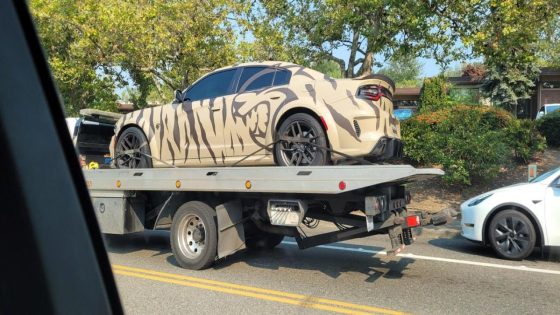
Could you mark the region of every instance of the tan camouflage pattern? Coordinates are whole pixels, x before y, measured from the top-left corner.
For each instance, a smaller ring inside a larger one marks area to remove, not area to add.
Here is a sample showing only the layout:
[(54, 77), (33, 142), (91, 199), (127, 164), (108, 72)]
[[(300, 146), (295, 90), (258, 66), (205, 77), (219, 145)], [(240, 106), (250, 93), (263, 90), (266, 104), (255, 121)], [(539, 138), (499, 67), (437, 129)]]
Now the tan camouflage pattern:
[[(172, 104), (138, 110), (125, 115), (116, 123), (115, 132), (117, 136), (127, 127), (136, 126), (142, 129), (148, 140), (154, 167), (168, 167), (164, 162), (178, 166), (203, 166), (230, 165), (249, 155), (273, 142), (273, 137), (286, 113), (291, 110), (306, 109), (323, 119), (327, 126), (326, 134), (331, 148), (356, 157), (364, 156), (370, 153), (381, 137), (400, 138), (400, 130), (399, 121), (394, 117), (392, 101), (384, 97), (376, 102), (356, 97), (358, 87), (367, 84), (376, 84), (384, 87), (394, 94), (394, 87), (386, 81), (378, 79), (333, 79), (314, 70), (290, 63), (278, 62), (249, 63), (223, 68), (218, 70), (248, 66), (268, 66), (272, 69), (277, 68), (288, 69), (292, 74), (289, 85), (275, 86), (256, 91), (245, 92), (199, 101), (186, 101), (181, 104)], [(243, 161), (242, 165), (274, 165), (272, 150), (263, 150)], [(354, 127), (354, 119), (358, 122), (361, 132), (359, 138)], [(116, 138), (114, 136), (111, 147), (113, 157)], [(256, 77), (272, 70), (267, 69), (258, 73)], [(341, 158), (333, 154), (332, 159)]]

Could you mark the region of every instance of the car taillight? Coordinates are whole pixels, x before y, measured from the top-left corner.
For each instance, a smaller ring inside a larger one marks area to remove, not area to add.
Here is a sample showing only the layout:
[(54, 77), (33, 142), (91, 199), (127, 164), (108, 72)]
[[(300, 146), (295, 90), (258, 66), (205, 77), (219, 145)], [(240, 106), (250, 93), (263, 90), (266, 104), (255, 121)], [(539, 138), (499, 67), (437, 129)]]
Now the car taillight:
[(375, 101), (377, 101), (381, 98), (382, 94), (381, 88), (377, 85), (365, 85), (360, 87), (359, 87), (357, 95), (358, 97), (367, 99)]

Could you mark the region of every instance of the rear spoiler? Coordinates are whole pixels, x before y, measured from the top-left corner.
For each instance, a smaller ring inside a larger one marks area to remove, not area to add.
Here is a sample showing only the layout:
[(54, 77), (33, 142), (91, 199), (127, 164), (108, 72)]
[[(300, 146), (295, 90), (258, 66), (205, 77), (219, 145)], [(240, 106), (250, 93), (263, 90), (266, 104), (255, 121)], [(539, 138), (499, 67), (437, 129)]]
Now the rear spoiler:
[(354, 80), (376, 79), (377, 79), (385, 81), (390, 84), (394, 92), (395, 90), (395, 83), (392, 79), (385, 75), (381, 74), (368, 74), (370, 75), (366, 75), (354, 78)]

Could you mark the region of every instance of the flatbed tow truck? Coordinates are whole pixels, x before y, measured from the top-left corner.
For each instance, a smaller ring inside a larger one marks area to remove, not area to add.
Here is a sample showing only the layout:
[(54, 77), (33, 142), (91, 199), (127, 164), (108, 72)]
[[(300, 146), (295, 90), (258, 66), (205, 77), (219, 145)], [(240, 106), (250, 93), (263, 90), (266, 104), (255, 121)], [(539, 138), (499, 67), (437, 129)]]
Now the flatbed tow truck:
[[(294, 237), (301, 250), (319, 245), (379, 234), (388, 234), (391, 243), (390, 254), (396, 254), (414, 241), (412, 228), (432, 224), (437, 225), (446, 223), (449, 218), (447, 214), (431, 215), (407, 211), (407, 205), (412, 199), (404, 184), (443, 175), (443, 171), (436, 169), (421, 169), (406, 165), (344, 165), (339, 166), (287, 167), (235, 167), (84, 170), (86, 181), (102, 232), (108, 234), (123, 234), (139, 232), (146, 229), (169, 230), (173, 255), (180, 266), (191, 269), (204, 269), (221, 259), (245, 248), (269, 249), (279, 244), (285, 236)], [(301, 226), (315, 227), (319, 220), (334, 223), (333, 231), (307, 237)]]

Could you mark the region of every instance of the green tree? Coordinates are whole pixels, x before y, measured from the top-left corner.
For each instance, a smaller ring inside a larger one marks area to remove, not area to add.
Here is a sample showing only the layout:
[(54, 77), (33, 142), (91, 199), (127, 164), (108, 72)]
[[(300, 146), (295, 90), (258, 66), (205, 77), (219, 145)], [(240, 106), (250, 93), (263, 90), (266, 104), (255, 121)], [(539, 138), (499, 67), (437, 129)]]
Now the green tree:
[[(276, 30), (290, 42), (297, 43), (307, 61), (331, 60), (337, 63), (345, 77), (353, 77), (357, 75), (366, 75), (372, 73), (374, 66), (383, 66), (379, 61), (395, 55), (417, 56), (423, 53), (434, 56), (442, 62), (450, 57), (455, 39), (447, 33), (446, 25), (439, 25), (440, 20), (434, 12), (430, 2), (409, 0), (359, 1), (335, 0), (263, 0), (256, 6), (263, 9), (254, 10), (259, 14), (257, 20), (272, 24)], [(349, 52), (347, 61), (333, 55), (336, 49), (346, 48)]]
[(318, 62), (314, 62), (310, 65), (312, 69), (316, 70), (325, 74), (333, 78), (341, 78), (343, 77), (343, 73), (341, 73), (339, 65), (335, 62), (331, 60), (323, 60)]
[(437, 111), (443, 109), (452, 105), (450, 99), (448, 95), (448, 91), (451, 86), (443, 75), (441, 75), (436, 77), (424, 79), (423, 85), (421, 90), (420, 103), (420, 109), (421, 113), (425, 113)]
[(94, 0), (69, 1), (65, 0), (31, 0), (30, 7), (57, 83), (65, 103), (68, 114), (75, 114), (80, 108), (91, 107), (113, 110), (116, 97), (114, 87), (132, 84), (138, 92), (135, 101), (137, 106), (146, 106), (149, 95), (156, 95), (167, 102), (172, 99), (174, 89), (184, 88), (207, 69), (212, 69), (233, 63), (237, 56), (238, 47), (235, 17), (241, 12), (248, 9), (247, 5), (235, 0), (183, 1), (131, 1), (109, 0), (101, 2)]
[(484, 81), (483, 89), (486, 93), (496, 104), (516, 113), (516, 107), (519, 100), (530, 98), (530, 93), (533, 89), (539, 73), (537, 65), (537, 54), (539, 42), (539, 32), (547, 27), (555, 17), (554, 13), (558, 14), (558, 1), (504, 1), (492, 0), (489, 9), (490, 15), (474, 38), (475, 47), (485, 58), (485, 63), (489, 72)]
[(390, 59), (388, 64), (377, 72), (386, 75), (395, 81), (397, 87), (416, 87), (421, 85), (420, 77), (422, 64), (416, 58), (408, 56), (409, 57), (395, 57)]
[(488, 71), (483, 87), (486, 95), (490, 97), (495, 104), (515, 112), (516, 105), (519, 100), (528, 98), (538, 75), (537, 63), (546, 31), (554, 31), (553, 23), (557, 20), (560, 13), (560, 2), (556, 0), (549, 1), (543, 0), (524, 1), (504, 0), (472, 0), (467, 5), (462, 1), (452, 1), (438, 0), (433, 2), (434, 9), (449, 26), (449, 32), (455, 34), (460, 39), (463, 46), (471, 50), (473, 56), (484, 58), (484, 63)]
[(550, 24), (548, 28), (543, 30), (541, 36), (539, 43), (538, 56), (538, 62), (539, 66), (548, 67), (560, 67), (560, 15), (557, 15)]

